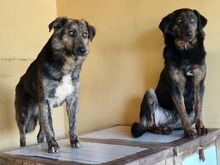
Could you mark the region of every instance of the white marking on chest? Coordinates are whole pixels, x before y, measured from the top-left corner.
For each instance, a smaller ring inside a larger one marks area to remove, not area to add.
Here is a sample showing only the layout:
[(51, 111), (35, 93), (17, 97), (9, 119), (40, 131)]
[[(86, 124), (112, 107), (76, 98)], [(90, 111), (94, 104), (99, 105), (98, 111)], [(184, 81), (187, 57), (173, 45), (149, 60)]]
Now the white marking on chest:
[(186, 75), (191, 77), (194, 76), (193, 72), (190, 70), (186, 72)]
[(57, 87), (55, 91), (55, 97), (57, 98), (56, 102), (58, 103), (56, 104), (61, 104), (66, 98), (68, 96), (73, 92), (75, 88), (74, 87), (72, 83), (72, 79), (70, 74), (67, 75), (66, 75), (62, 78), (61, 82)]
[(162, 125), (166, 123), (174, 117), (166, 110), (161, 107), (157, 107), (155, 110), (155, 122), (156, 126), (158, 126)]

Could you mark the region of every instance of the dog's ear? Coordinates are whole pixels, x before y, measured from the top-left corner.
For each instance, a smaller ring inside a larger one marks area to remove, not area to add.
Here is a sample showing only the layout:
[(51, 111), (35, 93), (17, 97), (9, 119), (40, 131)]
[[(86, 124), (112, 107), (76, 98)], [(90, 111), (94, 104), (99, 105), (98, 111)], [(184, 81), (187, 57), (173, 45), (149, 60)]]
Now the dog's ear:
[(86, 24), (88, 31), (90, 41), (92, 41), (96, 34), (96, 30), (94, 26), (90, 25), (87, 21), (84, 20)]
[(49, 24), (49, 33), (52, 29), (56, 30), (61, 29), (63, 26), (64, 28), (64, 25), (68, 22), (68, 18), (64, 17), (59, 17), (54, 20), (54, 21)]
[(194, 12), (196, 15), (198, 19), (198, 28), (201, 33), (203, 30), (203, 29), (207, 23), (207, 19), (203, 16), (196, 10), (194, 10)]
[(159, 25), (160, 30), (165, 34), (167, 31), (167, 29), (172, 19), (173, 15), (173, 13), (172, 13), (170, 14), (169, 14), (163, 18)]

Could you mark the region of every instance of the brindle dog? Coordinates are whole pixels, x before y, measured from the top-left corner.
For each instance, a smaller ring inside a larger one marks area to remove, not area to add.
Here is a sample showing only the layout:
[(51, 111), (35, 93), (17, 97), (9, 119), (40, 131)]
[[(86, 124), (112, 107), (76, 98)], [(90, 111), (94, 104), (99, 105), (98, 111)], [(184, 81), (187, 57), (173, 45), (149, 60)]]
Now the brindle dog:
[(184, 8), (177, 10), (163, 18), (159, 26), (160, 30), (163, 32), (165, 40), (164, 56), (165, 62), (165, 66), (161, 73), (159, 82), (155, 91), (151, 89), (146, 92), (141, 105), (140, 118), (140, 123), (133, 123), (131, 130), (133, 137), (139, 137), (146, 131), (150, 131), (154, 133), (163, 134), (171, 134), (172, 129), (183, 128), (184, 130), (184, 136), (187, 138), (192, 138), (196, 137), (196, 134), (192, 128), (192, 124), (195, 123), (195, 126), (198, 136), (207, 134), (207, 130), (202, 121), (202, 106), (204, 91), (204, 82), (206, 74), (205, 54), (205, 50), (203, 45), (204, 35), (203, 29), (207, 22), (206, 18), (200, 15), (198, 11)]
[(51, 112), (53, 107), (61, 106), (66, 101), (66, 107), (69, 120), (69, 128), (70, 142), (72, 147), (80, 147), (79, 139), (78, 139), (76, 126), (77, 118), (77, 113), (79, 109), (79, 77), (82, 64), (86, 57), (89, 51), (89, 39), (91, 42), (96, 32), (94, 27), (90, 25), (84, 20), (77, 20), (64, 17), (59, 17), (48, 25), (50, 31), (54, 28), (54, 33), (48, 41), (37, 57), (29, 67), (24, 75), (21, 77), (19, 82), (16, 87), (15, 110), (16, 108), (16, 119), (20, 135), (20, 146), (26, 146), (26, 139), (25, 134), (34, 130), (37, 123), (39, 120), (40, 128), (37, 138), (39, 143), (44, 141), (44, 137), (45, 135), (48, 145), (48, 152), (54, 153), (59, 151), (59, 147), (55, 139), (55, 136), (52, 124), (52, 117)]

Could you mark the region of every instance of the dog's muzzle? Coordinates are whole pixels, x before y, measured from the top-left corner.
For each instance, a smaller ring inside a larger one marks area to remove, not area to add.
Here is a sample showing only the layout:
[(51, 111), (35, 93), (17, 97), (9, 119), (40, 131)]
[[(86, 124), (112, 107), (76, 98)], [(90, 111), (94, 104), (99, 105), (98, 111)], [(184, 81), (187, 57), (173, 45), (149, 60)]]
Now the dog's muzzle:
[(74, 52), (74, 55), (79, 56), (83, 56), (87, 55), (87, 49), (85, 47), (81, 46), (82, 47), (78, 47)]
[(189, 41), (193, 39), (193, 33), (190, 31), (186, 32), (183, 36), (184, 40)]

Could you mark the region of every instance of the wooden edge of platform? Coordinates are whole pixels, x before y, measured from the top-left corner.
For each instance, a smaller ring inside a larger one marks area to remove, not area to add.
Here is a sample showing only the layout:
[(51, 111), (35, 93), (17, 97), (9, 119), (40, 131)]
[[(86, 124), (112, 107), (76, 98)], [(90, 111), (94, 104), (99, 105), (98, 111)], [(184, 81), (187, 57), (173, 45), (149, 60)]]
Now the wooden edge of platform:
[[(160, 148), (153, 148), (147, 149), (146, 147), (146, 150), (138, 152), (134, 154), (123, 157), (109, 162), (103, 163), (100, 164), (105, 165), (119, 165), (124, 164), (135, 161), (141, 159), (143, 159), (147, 161), (152, 164), (153, 164), (160, 161), (170, 157), (172, 157), (173, 153), (172, 149), (165, 149), (161, 150)], [(11, 164), (15, 165), (22, 164), (33, 164), (38, 163), (42, 165), (46, 164), (51, 165), (61, 164), (64, 165), (89, 165), (84, 163), (79, 163), (72, 161), (67, 161), (52, 159), (45, 158), (32, 156), (25, 156), (15, 155), (4, 153), (0, 153), (0, 164)]]
[(203, 147), (208, 145), (213, 142), (214, 142), (219, 138), (220, 134), (220, 129), (209, 129), (209, 131), (207, 135), (197, 137), (194, 139), (185, 139), (185, 138), (178, 140), (174, 142), (173, 141), (174, 153), (176, 156), (187, 150), (191, 149), (192, 150), (197, 147)]
[[(138, 159), (144, 160), (152, 164), (169, 158), (173, 156), (185, 156), (197, 151), (199, 146), (201, 146), (205, 148), (216, 143), (216, 141), (220, 142), (220, 129), (209, 129), (208, 135), (198, 137), (192, 140), (183, 138), (173, 142), (165, 143), (157, 143), (141, 142), (133, 141), (118, 139), (109, 139), (87, 138), (79, 138), (83, 142), (89, 142), (106, 144), (115, 145), (122, 145), (126, 146), (146, 148), (146, 150), (138, 152), (134, 154), (130, 155), (108, 162), (101, 164), (106, 165), (115, 165), (124, 164), (135, 161), (140, 160)], [(15, 155), (4, 153), (10, 151), (15, 150), (21, 148), (16, 148), (0, 152), (0, 164), (26, 164), (24, 163), (31, 164), (38, 164), (42, 165), (46, 164), (53, 165), (59, 164), (66, 165), (86, 165), (88, 164), (60, 160), (44, 158), (40, 157)], [(23, 148), (27, 148), (31, 146), (37, 145), (39, 144), (33, 144)], [(67, 139), (65, 138), (60, 138), (58, 140)], [(116, 125), (119, 126), (124, 126), (122, 125)], [(116, 126), (112, 126), (111, 128)]]
[(185, 152), (188, 150), (195, 150), (193, 149), (201, 146), (203, 147), (210, 143), (210, 141), (215, 141), (216, 139), (220, 139), (220, 129), (214, 128), (211, 129), (208, 129), (208, 134), (203, 136), (197, 137), (194, 139), (190, 139), (182, 138), (178, 140), (172, 142), (164, 143), (155, 143), (139, 141), (134, 141), (118, 139), (108, 139), (88, 138), (79, 138), (83, 141), (88, 142), (100, 143), (109, 144), (114, 144), (118, 145), (118, 144), (122, 145), (138, 147), (147, 148), (160, 148), (161, 150), (166, 149), (172, 148), (173, 149), (173, 153), (175, 156), (179, 155), (183, 152)]
[(0, 164), (9, 165), (10, 164), (16, 165), (31, 164), (36, 165), (34, 164), (45, 165), (60, 165), (58, 164), (67, 165), (83, 165), (78, 163), (72, 162), (68, 162), (52, 159), (38, 157), (32, 156), (15, 155), (4, 153), (0, 153)]

